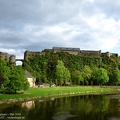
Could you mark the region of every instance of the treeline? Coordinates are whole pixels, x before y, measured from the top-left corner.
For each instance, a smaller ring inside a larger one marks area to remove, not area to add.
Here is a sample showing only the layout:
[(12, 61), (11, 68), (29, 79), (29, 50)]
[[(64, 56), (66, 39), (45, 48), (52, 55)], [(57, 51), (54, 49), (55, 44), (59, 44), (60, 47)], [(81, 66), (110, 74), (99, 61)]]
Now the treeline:
[(110, 57), (104, 55), (100, 57), (84, 56), (74, 55), (64, 52), (58, 52), (56, 53), (48, 51), (43, 55), (38, 55), (29, 57), (28, 61), (24, 61), (23, 66), (23, 68), (29, 71), (33, 76), (37, 78), (36, 84), (47, 83), (54, 83), (57, 85), (101, 85), (115, 85), (120, 84), (120, 62), (119, 57), (112, 56)]
[(22, 67), (23, 66), (15, 66), (8, 62), (0, 58), (0, 92), (5, 93), (17, 93), (17, 91), (24, 90), (28, 89), (29, 88), (29, 84), (26, 78), (24, 70)]

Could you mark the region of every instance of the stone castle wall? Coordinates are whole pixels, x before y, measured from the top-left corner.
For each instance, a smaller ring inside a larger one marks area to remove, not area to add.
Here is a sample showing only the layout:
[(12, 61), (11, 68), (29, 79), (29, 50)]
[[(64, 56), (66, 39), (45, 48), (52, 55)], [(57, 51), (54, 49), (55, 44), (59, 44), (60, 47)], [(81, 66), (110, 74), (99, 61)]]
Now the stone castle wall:
[(81, 50), (79, 55), (86, 56), (101, 56), (101, 50), (97, 51), (93, 51), (85, 50)]
[(111, 56), (119, 57), (117, 56), (120, 56), (116, 53), (115, 53), (105, 52), (107, 53), (102, 53), (102, 55), (110, 57)]
[(14, 55), (10, 55), (10, 54), (4, 52), (0, 52), (0, 58), (4, 59), (5, 60), (8, 62), (15, 63), (16, 61), (16, 57)]
[[(53, 51), (54, 53), (59, 52), (66, 52), (70, 54), (84, 56), (89, 56), (96, 57), (104, 55), (109, 57), (112, 56), (118, 57), (118, 54), (116, 53), (112, 53), (108, 52), (104, 53), (101, 53), (101, 50), (97, 51), (85, 50), (81, 50), (78, 48), (73, 48), (59, 47), (54, 47), (51, 49), (45, 49), (42, 51), (41, 52), (37, 51), (38, 52), (26, 50), (24, 53), (24, 60), (27, 61), (30, 57), (38, 55), (43, 55), (48, 51)], [(16, 63), (16, 57), (13, 55), (7, 54), (9, 53), (0, 52), (0, 58), (1, 58), (7, 61), (12, 63)]]
[(78, 48), (71, 48), (59, 47), (54, 47), (51, 49), (55, 52), (53, 53), (60, 52), (66, 52), (70, 54), (79, 55), (80, 51), (80, 49)]
[(9, 61), (10, 55), (6, 53), (2, 52), (0, 52), (0, 58), (5, 59), (3, 60)]
[(40, 52), (28, 51), (29, 50), (25, 51), (24, 56), (24, 60), (26, 60), (26, 62), (29, 58), (29, 57), (37, 55), (41, 55), (43, 53)]
[(66, 50), (54, 50), (54, 53), (59, 52), (66, 52), (70, 54), (79, 55), (79, 53), (80, 52), (76, 51), (72, 50), (74, 51), (70, 50), (72, 51)]
[(51, 49), (44, 49), (43, 51), (39, 52), (29, 51), (25, 51), (24, 56), (24, 60), (28, 60), (29, 57), (37, 55), (41, 55), (45, 54), (45, 52), (49, 51), (53, 51), (54, 53), (59, 52), (66, 52), (70, 54), (84, 56), (101, 57), (100, 56), (104, 55), (109, 57), (114, 55), (114, 56), (118, 57), (118, 54), (114, 53), (108, 53), (110, 52), (102, 53), (101, 50), (97, 51), (91, 50), (81, 50), (78, 48), (73, 48), (59, 47), (54, 47)]

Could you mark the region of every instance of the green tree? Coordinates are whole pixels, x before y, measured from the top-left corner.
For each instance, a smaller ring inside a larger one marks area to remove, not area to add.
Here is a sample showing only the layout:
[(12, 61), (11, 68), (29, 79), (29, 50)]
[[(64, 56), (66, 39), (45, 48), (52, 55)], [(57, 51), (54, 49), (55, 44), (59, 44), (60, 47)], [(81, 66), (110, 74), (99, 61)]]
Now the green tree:
[(56, 67), (56, 77), (59, 83), (61, 84), (66, 83), (69, 79), (70, 81), (70, 76), (71, 78), (69, 70), (65, 67), (63, 62), (59, 60), (58, 61)]
[(72, 77), (72, 81), (75, 85), (76, 84), (80, 85), (81, 84), (79, 83), (84, 81), (83, 75), (82, 77), (82, 72), (81, 72), (77, 70), (75, 70), (74, 72), (73, 70)]
[(107, 83), (109, 80), (109, 78), (107, 74), (107, 70), (103, 68), (95, 68), (93, 74), (94, 78), (94, 82), (95, 81), (99, 84), (101, 85)]
[(71, 76), (69, 70), (66, 68), (64, 68), (64, 74), (63, 75), (64, 79), (64, 83), (68, 82), (70, 80)]
[(110, 83), (113, 84), (120, 84), (120, 71), (117, 67), (116, 69), (112, 70), (110, 74)]
[(20, 90), (25, 90), (29, 88), (29, 84), (25, 76), (24, 70), (23, 70), (21, 66), (15, 66), (17, 67), (12, 67), (10, 71), (10, 73), (8, 77), (8, 79), (4, 79), (4, 85), (3, 83), (4, 89), (8, 92), (15, 92), (15, 93)]
[(83, 72), (83, 76), (85, 83), (86, 81), (87, 85), (91, 77), (92, 71), (90, 67), (86, 65), (85, 65), (82, 72)]
[[(9, 76), (10, 76), (10, 67), (7, 66), (7, 62), (6, 61), (0, 58), (0, 74), (3, 77), (3, 80), (4, 80), (4, 84), (6, 84), (6, 85), (9, 84), (10, 80), (9, 80)], [(3, 88), (5, 88), (3, 87)], [(4, 89), (3, 90), (4, 90)]]

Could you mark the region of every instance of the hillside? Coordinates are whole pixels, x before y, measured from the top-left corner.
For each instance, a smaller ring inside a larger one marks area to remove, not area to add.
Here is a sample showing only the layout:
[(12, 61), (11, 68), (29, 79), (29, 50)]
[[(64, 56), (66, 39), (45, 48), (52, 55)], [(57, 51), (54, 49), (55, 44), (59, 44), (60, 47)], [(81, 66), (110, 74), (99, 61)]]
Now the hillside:
[[(23, 68), (29, 71), (33, 76), (37, 78), (37, 84), (44, 83), (44, 82), (49, 83), (55, 82), (57, 85), (64, 85), (68, 82), (75, 85), (84, 84), (86, 85), (91, 84), (97, 85), (100, 84), (107, 84), (111, 85), (116, 84), (120, 84), (120, 62), (119, 57), (114, 56), (114, 55), (109, 57), (105, 55), (99, 56), (83, 56), (70, 54), (66, 52), (60, 52), (46, 51), (44, 54), (40, 55), (34, 55), (29, 57), (28, 60), (24, 61), (23, 64)], [(59, 78), (56, 73), (57, 70), (58, 60), (63, 62), (63, 66), (68, 70), (70, 74), (70, 78), (67, 80), (65, 79), (61, 80), (62, 78)], [(106, 80), (106, 81), (103, 80), (107, 79)]]

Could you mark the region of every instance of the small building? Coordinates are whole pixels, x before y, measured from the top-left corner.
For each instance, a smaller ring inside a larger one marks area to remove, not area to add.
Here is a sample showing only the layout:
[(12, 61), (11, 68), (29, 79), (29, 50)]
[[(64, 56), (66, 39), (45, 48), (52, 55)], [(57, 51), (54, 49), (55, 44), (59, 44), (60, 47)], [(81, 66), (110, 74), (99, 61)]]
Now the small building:
[(28, 81), (30, 85), (30, 87), (35, 87), (36, 78), (31, 75), (27, 70), (25, 70), (25, 74)]

